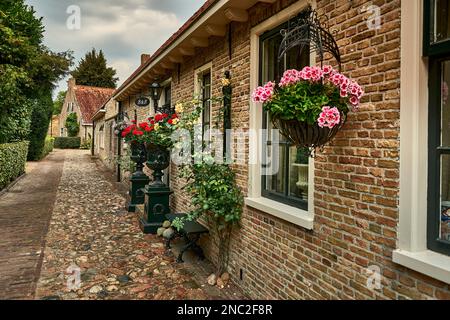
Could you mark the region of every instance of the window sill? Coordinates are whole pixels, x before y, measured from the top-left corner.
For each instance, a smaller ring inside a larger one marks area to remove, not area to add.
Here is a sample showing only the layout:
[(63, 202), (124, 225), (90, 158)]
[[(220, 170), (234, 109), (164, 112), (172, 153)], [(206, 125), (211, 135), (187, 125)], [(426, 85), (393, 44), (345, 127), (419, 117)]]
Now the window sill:
[(450, 256), (443, 255), (429, 250), (418, 252), (411, 252), (399, 249), (393, 252), (393, 261), (398, 264), (436, 279), (446, 283), (450, 285)]
[(306, 211), (290, 206), (272, 200), (265, 198), (262, 197), (258, 198), (246, 198), (245, 203), (246, 205), (264, 212), (302, 227), (308, 230), (312, 230), (314, 220), (312, 215)]

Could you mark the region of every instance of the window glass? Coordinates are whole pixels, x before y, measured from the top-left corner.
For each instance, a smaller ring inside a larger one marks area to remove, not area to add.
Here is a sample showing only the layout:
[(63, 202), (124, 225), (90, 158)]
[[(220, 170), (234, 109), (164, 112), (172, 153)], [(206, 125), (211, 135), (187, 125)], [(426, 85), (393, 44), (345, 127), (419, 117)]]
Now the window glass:
[(170, 107), (171, 103), (171, 87), (170, 85), (164, 88), (164, 103), (165, 105), (169, 105)]
[(445, 147), (450, 147), (450, 102), (449, 95), (450, 73), (450, 61), (446, 61), (442, 63), (442, 70), (441, 93), (441, 145)]
[[(442, 240), (450, 241), (450, 154), (445, 154), (441, 156), (440, 184), (441, 217), (440, 226), (440, 235)], [(446, 148), (450, 147), (450, 111), (449, 90), (448, 85), (450, 82), (450, 61), (444, 61), (441, 66), (442, 70), (441, 90), (441, 147)]]
[(211, 75), (212, 74), (208, 73), (202, 76), (202, 102), (203, 106), (202, 121), (203, 134), (204, 134), (210, 129), (211, 125), (211, 118), (210, 120), (211, 114)]
[(431, 24), (432, 43), (436, 43), (441, 41), (450, 40), (450, 0), (432, 0), (432, 9), (431, 16), (432, 14), (431, 20), (432, 26)]
[(450, 155), (442, 155), (441, 158), (441, 213), (440, 230), (441, 230), (440, 234), (442, 240), (450, 241)]
[[(306, 155), (306, 150), (301, 150), (293, 146), (280, 134), (280, 142), (278, 146), (273, 146), (270, 139), (273, 128), (269, 115), (266, 112), (263, 117), (263, 128), (267, 130), (265, 141), (266, 146), (264, 150), (265, 163), (269, 163), (272, 156), (278, 156), (278, 172), (272, 175), (264, 176), (262, 186), (262, 196), (307, 210), (308, 206), (309, 159)], [(309, 64), (310, 57), (308, 48), (300, 53), (298, 48), (294, 48), (287, 52), (283, 59), (278, 60), (278, 54), (282, 38), (280, 30), (287, 27), (287, 23), (272, 30), (261, 36), (260, 68), (261, 84), (271, 81), (278, 81), (286, 69), (300, 69)]]

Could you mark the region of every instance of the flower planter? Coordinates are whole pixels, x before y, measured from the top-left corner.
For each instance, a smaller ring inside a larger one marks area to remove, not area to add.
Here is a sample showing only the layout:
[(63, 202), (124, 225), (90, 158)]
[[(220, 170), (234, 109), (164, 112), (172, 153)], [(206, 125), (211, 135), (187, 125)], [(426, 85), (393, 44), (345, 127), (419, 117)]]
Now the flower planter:
[(275, 128), (279, 129), (281, 134), (297, 147), (316, 148), (322, 147), (333, 139), (345, 122), (345, 116), (342, 115), (340, 124), (331, 128), (325, 127), (321, 127), (316, 123), (312, 125), (305, 122), (301, 122), (297, 120), (285, 120), (276, 118), (272, 118), (272, 122)]
[(149, 183), (149, 179), (147, 175), (143, 172), (143, 164), (146, 160), (146, 156), (145, 147), (143, 143), (135, 141), (131, 141), (130, 144), (131, 155), (130, 157), (132, 161), (136, 163), (136, 171), (131, 175), (130, 180), (130, 185), (128, 207), (128, 212), (135, 212), (137, 205), (143, 204), (145, 199), (144, 190), (145, 186)]
[(264, 109), (270, 116), (274, 127), (280, 130), (281, 134), (296, 146), (310, 149), (312, 155), (317, 148), (322, 147), (330, 141), (342, 127), (346, 120), (348, 112), (357, 110), (364, 92), (361, 86), (356, 82), (351, 80), (330, 66), (314, 67), (304, 67), (301, 71), (293, 69), (285, 71), (279, 83), (269, 81), (263, 86), (257, 87), (252, 94), (253, 102), (262, 103)]
[(162, 181), (163, 173), (162, 171), (168, 168), (170, 164), (170, 150), (166, 148), (156, 144), (146, 143), (147, 157), (147, 161), (146, 163), (147, 167), (153, 171), (154, 181), (151, 185), (165, 185)]
[(156, 234), (158, 230), (166, 219), (165, 215), (170, 213), (169, 197), (173, 192), (167, 185), (163, 183), (162, 178), (164, 174), (163, 171), (169, 167), (170, 163), (170, 150), (166, 147), (150, 143), (146, 143), (145, 145), (147, 153), (147, 167), (153, 171), (153, 181), (145, 187), (145, 199), (144, 212), (139, 221), (141, 230), (146, 234)]

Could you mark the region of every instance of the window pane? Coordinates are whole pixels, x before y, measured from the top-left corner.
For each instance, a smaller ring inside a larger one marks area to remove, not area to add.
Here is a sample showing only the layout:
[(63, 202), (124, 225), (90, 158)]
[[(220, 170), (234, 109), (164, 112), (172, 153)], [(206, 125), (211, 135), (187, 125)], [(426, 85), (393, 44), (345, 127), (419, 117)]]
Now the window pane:
[(446, 61), (442, 63), (442, 73), (441, 96), (442, 103), (441, 114), (441, 145), (445, 147), (450, 147), (450, 102), (449, 95), (450, 73), (450, 61)]
[(295, 147), (290, 147), (290, 168), (289, 195), (304, 201), (308, 201), (309, 168), (309, 158), (304, 149)]
[(441, 158), (441, 219), (441, 239), (445, 240), (450, 241), (450, 155), (443, 155)]
[(431, 28), (432, 32), (432, 42), (434, 43), (450, 39), (450, 0), (433, 0), (432, 13), (432, 24)]
[[(282, 38), (281, 34), (277, 33), (277, 34), (263, 42), (263, 58), (262, 56), (263, 62), (262, 79), (264, 83), (269, 81), (273, 81), (281, 78), (280, 71), (279, 72), (280, 67), (278, 61), (278, 53)], [(280, 63), (283, 64), (283, 62)], [(283, 65), (280, 66), (283, 67)]]
[[(286, 147), (287, 146), (283, 145), (278, 146), (279, 150), (279, 168), (278, 173), (272, 176), (266, 176), (266, 189), (271, 192), (278, 193), (284, 195), (285, 193), (286, 175), (287, 171), (285, 158), (286, 154)], [(273, 154), (271, 150), (272, 146), (267, 146), (270, 151), (269, 155)]]
[[(297, 148), (291, 146), (287, 139), (279, 134), (279, 146), (271, 146), (271, 133), (274, 128), (267, 113), (264, 113), (263, 129), (268, 129), (266, 137), (268, 144), (265, 149), (266, 159), (271, 159), (271, 155), (275, 153), (273, 148), (277, 148), (278, 153), (277, 158), (278, 162), (276, 166), (271, 168), (278, 167), (278, 172), (273, 175), (264, 177), (264, 185), (267, 196), (277, 201), (298, 205), (304, 209), (308, 199), (308, 159), (305, 163), (300, 163), (297, 158)], [(280, 30), (287, 27), (287, 24), (270, 31), (262, 36), (261, 47), (261, 84), (271, 81), (279, 81), (284, 71), (288, 69), (300, 69), (309, 64), (309, 49), (305, 48), (303, 52), (299, 52), (299, 48), (294, 48), (288, 51), (282, 60), (278, 62), (278, 56), (280, 45), (283, 39), (281, 35)], [(267, 174), (271, 174), (271, 171), (266, 171)]]

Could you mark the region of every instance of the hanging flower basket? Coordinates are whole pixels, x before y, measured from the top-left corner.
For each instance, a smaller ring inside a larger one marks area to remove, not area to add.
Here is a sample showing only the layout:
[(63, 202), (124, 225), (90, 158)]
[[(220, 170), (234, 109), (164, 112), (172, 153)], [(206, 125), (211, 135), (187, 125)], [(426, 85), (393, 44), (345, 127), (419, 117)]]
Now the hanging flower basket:
[(256, 88), (253, 94), (253, 102), (263, 103), (264, 110), (267, 111), (274, 126), (293, 144), (298, 147), (306, 147), (312, 149), (323, 147), (334, 137), (346, 121), (348, 112), (357, 110), (364, 91), (360, 86), (329, 66), (321, 67), (306, 67), (302, 70), (289, 70), (285, 72), (279, 84), (270, 81), (262, 87)]
[(279, 129), (281, 134), (298, 147), (305, 148), (318, 148), (324, 145), (333, 139), (345, 122), (345, 116), (342, 116), (340, 124), (335, 126), (331, 129), (327, 127), (321, 127), (316, 123), (312, 125), (304, 121), (301, 122), (297, 120), (285, 120), (277, 118), (272, 118), (271, 120), (275, 128)]

